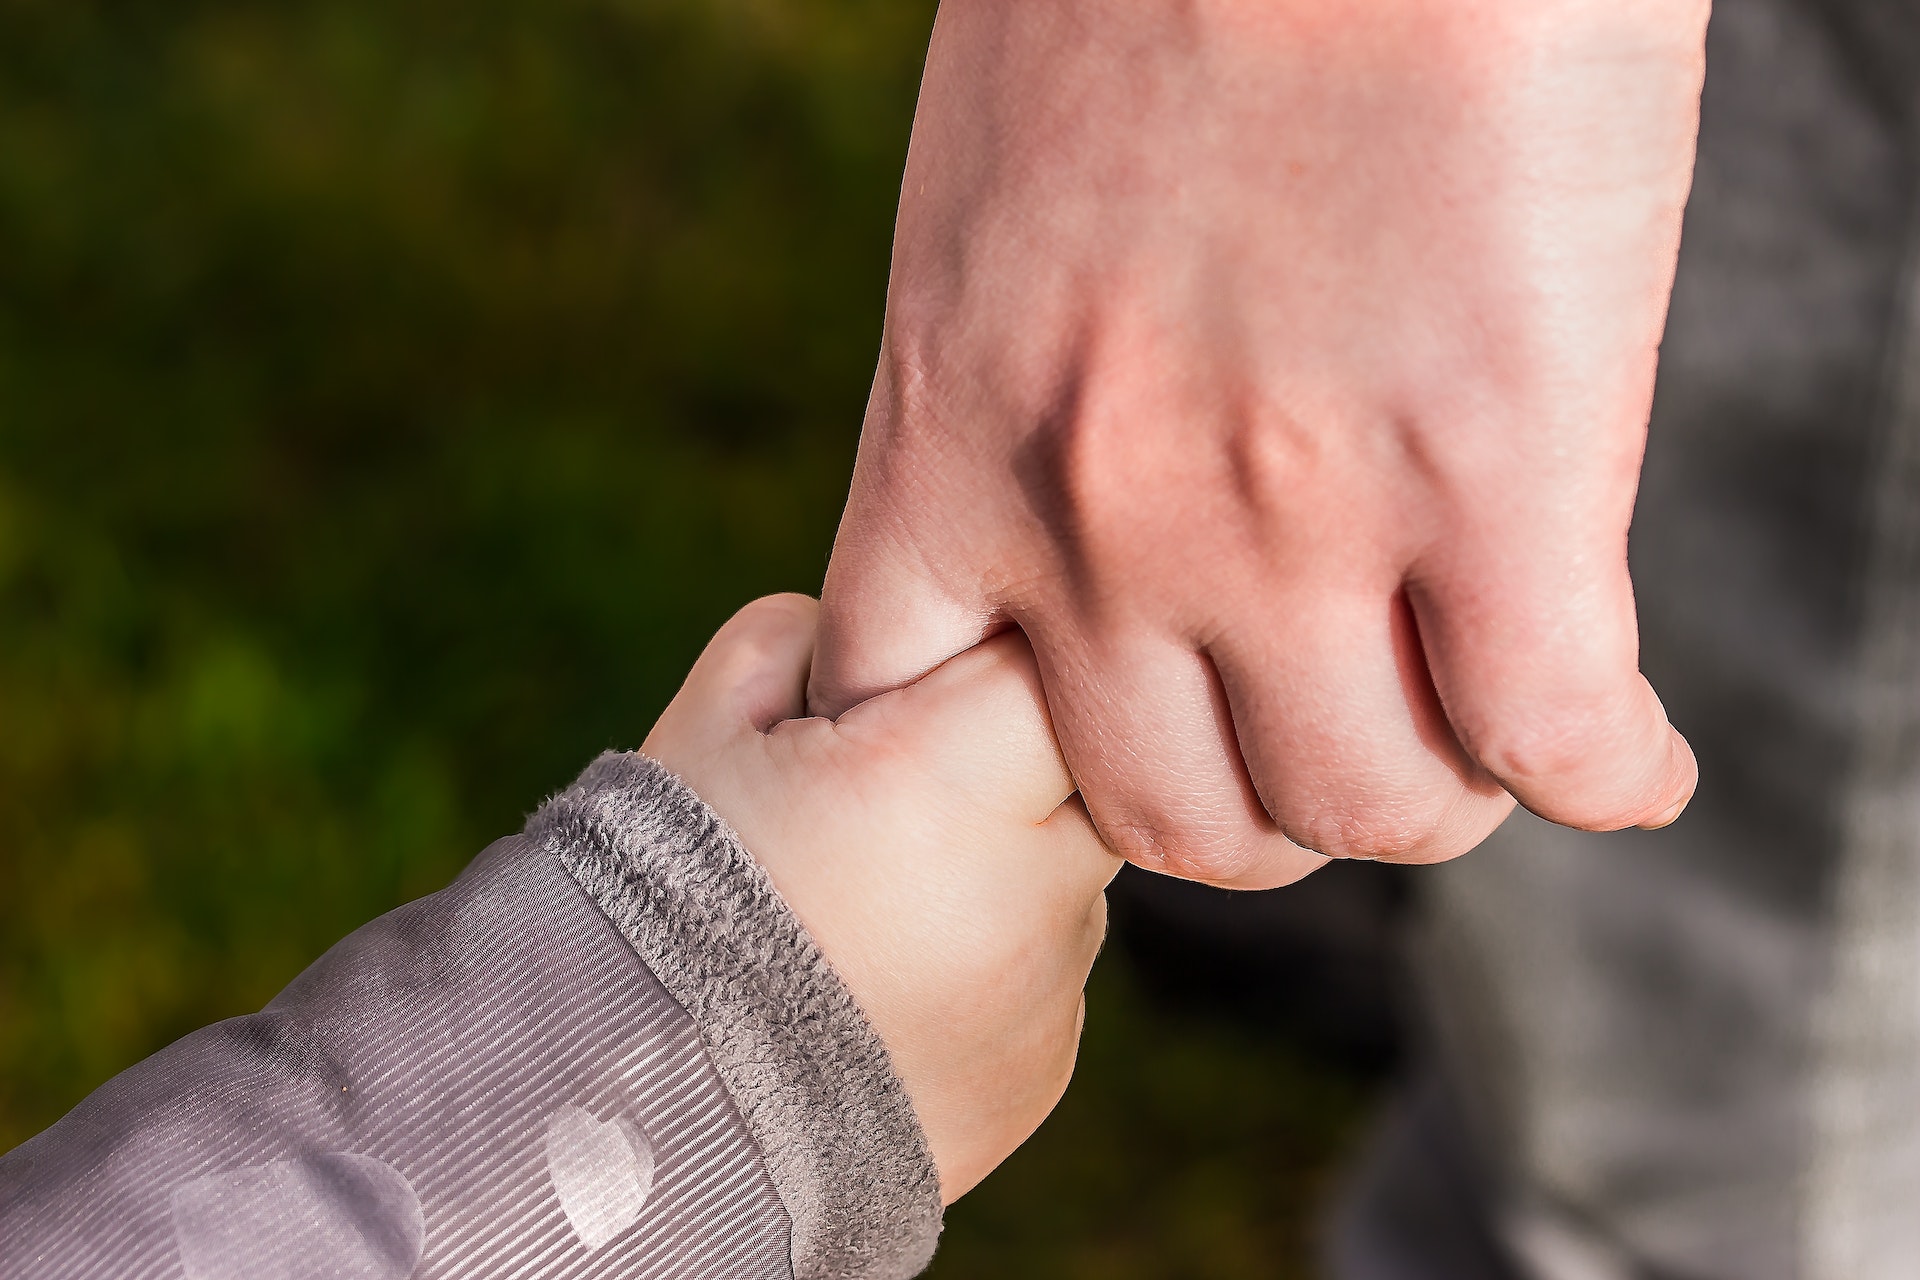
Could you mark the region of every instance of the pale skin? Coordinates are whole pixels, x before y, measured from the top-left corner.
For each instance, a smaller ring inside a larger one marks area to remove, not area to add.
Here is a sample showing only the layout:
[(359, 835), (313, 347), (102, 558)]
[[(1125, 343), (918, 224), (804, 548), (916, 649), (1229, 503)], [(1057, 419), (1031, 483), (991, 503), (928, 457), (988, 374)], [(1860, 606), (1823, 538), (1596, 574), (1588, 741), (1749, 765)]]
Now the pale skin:
[(827, 956), (883, 1040), (924, 1128), (948, 1204), (966, 1192), (1031, 1134), (1062, 1096), (1071, 1075), (1084, 1012), (1083, 987), (1105, 933), (1105, 888), (1122, 863), (1097, 836), (1055, 742), (1032, 653), (1018, 635), (1002, 636), (946, 663), (909, 687), (876, 697), (835, 721), (805, 718), (805, 686), (814, 651), (818, 606), (805, 596), (776, 596), (750, 604), (717, 633), (642, 748), (682, 778), (732, 827)]
[(1626, 540), (1694, 150), (1708, 0), (946, 0), (936, 26), (904, 178), (883, 347), (850, 500), (827, 576), (810, 703), (829, 716), (913, 679), (1010, 624), (1029, 636), (1068, 763), (1108, 842), (1142, 864), (1233, 887), (1284, 884), (1333, 856), (1433, 862), (1471, 849), (1519, 803), (1554, 821), (1595, 831), (1673, 821), (1696, 785), (1694, 757), (1640, 672)]

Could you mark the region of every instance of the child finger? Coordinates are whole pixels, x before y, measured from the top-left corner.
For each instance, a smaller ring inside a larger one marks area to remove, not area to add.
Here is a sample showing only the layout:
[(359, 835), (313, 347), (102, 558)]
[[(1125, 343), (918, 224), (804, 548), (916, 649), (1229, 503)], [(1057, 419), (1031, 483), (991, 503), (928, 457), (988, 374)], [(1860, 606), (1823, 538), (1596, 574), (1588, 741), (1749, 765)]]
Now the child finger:
[(949, 660), (912, 685), (851, 709), (838, 723), (843, 735), (856, 741), (873, 734), (898, 742), (904, 735), (910, 753), (925, 761), (946, 783), (984, 809), (1005, 811), (1035, 822), (1045, 820), (1076, 788), (1056, 742), (1037, 665), (1022, 633), (1008, 630)]
[(1076, 793), (1059, 806), (1042, 825), (1048, 847), (1049, 866), (1053, 868), (1060, 891), (1074, 901), (1088, 901), (1100, 898), (1126, 861), (1107, 846), (1101, 838), (1081, 797)]
[(812, 659), (818, 611), (817, 601), (803, 595), (787, 594), (761, 598), (742, 608), (714, 635), (647, 741), (650, 754), (654, 741), (717, 743), (746, 731), (764, 732), (779, 722), (804, 716), (806, 679)]

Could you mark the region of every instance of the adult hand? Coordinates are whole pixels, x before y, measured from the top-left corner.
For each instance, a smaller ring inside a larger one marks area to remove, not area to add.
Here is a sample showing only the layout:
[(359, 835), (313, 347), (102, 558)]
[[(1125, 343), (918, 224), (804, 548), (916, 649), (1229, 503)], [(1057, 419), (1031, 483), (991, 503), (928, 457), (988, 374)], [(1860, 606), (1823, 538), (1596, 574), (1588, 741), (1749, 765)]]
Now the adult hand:
[(1625, 542), (1694, 150), (1707, 0), (946, 0), (937, 21), (904, 181), (884, 342), (849, 504), (826, 579), (811, 706), (827, 715), (914, 678), (1009, 622), (1030, 636), (1067, 758), (1103, 835), (1134, 860), (1208, 881), (1250, 887), (1290, 881), (1329, 855), (1432, 861), (1470, 849), (1519, 801), (1549, 819), (1594, 830), (1669, 822), (1692, 794), (1696, 765), (1640, 672)]

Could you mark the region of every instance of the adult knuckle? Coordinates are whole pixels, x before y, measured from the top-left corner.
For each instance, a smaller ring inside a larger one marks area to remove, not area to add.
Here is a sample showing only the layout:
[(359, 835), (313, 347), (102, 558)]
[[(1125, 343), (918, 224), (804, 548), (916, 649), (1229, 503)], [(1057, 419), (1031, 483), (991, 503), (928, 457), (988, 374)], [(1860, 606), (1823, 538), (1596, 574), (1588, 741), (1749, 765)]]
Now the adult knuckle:
[(1206, 883), (1228, 883), (1241, 878), (1252, 869), (1254, 859), (1241, 843), (1203, 824), (1164, 815), (1135, 815), (1101, 824), (1102, 834), (1117, 854), (1144, 868), (1181, 878)]
[(1485, 768), (1504, 781), (1524, 787), (1556, 783), (1584, 772), (1593, 762), (1597, 726), (1604, 720), (1599, 708), (1571, 704), (1556, 710), (1505, 719), (1473, 735), (1468, 745)]
[(1433, 805), (1385, 802), (1317, 806), (1282, 818), (1281, 828), (1290, 840), (1304, 848), (1331, 858), (1395, 861), (1421, 857), (1433, 841), (1440, 820)]
[(1468, 741), (1469, 748), (1482, 765), (1533, 811), (1554, 822), (1585, 829), (1601, 830), (1631, 824), (1642, 801), (1640, 781), (1645, 771), (1638, 719), (1615, 699), (1592, 697), (1561, 704), (1549, 712), (1516, 719)]
[(1061, 570), (1083, 590), (1110, 580), (1137, 581), (1150, 548), (1141, 514), (1156, 507), (1155, 497), (1163, 488), (1164, 459), (1154, 437), (1130, 410), (1111, 403), (1097, 372), (1091, 372), (1073, 395), (1037, 414), (1038, 425), (1013, 458), (1013, 474), (1028, 509), (1049, 543), (1055, 562), (1043, 566), (1050, 574)]

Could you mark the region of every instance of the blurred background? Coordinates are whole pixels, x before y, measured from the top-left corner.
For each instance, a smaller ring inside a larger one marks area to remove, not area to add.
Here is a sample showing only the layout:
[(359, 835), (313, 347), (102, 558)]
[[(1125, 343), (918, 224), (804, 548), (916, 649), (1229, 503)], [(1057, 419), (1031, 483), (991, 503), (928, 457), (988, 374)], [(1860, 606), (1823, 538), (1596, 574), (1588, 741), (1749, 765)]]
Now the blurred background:
[[(256, 1008), (336, 938), (393, 905), (437, 888), (603, 748), (636, 745), (704, 640), (735, 606), (772, 589), (817, 590), (848, 477), (882, 317), (890, 228), (932, 0), (171, 0), (0, 0), (0, 1151), (42, 1128), (111, 1074), (199, 1024)], [(1381, 869), (1353, 868), (1280, 894), (1235, 898), (1128, 873), (1116, 891), (1116, 939), (1096, 974), (1082, 1067), (1067, 1101), (1034, 1142), (953, 1212), (935, 1276), (1225, 1277), (1310, 1275), (1316, 1215), (1398, 1056), (1391, 958), (1380, 941), (1401, 890)]]

